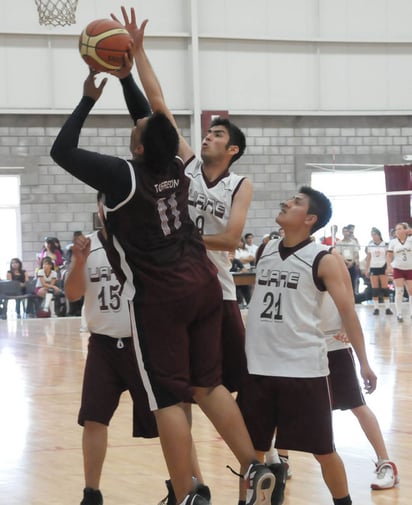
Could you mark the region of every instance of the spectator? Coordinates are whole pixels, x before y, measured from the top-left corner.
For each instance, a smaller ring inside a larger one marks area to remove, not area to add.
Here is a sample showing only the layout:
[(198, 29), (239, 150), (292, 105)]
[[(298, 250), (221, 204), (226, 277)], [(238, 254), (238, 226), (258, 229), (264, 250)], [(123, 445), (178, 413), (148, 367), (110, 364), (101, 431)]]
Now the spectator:
[(51, 237), (46, 237), (45, 240), (44, 245), (41, 251), (38, 255), (37, 260), (38, 258), (38, 265), (41, 269), (41, 263), (43, 258), (48, 257), (53, 263), (55, 272), (57, 273), (59, 269), (63, 264), (63, 256), (59, 246), (60, 244), (57, 238)]
[(355, 241), (359, 244), (359, 240), (354, 236), (354, 233), (355, 225), (351, 224), (349, 224), (345, 227), (348, 229), (349, 234), (349, 238), (350, 238)]
[[(235, 257), (243, 266), (245, 272), (249, 271), (253, 262), (255, 258), (246, 248), (245, 240), (242, 237), (239, 242), (239, 245), (235, 252)], [(239, 300), (243, 308), (246, 308), (250, 302), (252, 290), (250, 285), (242, 285), (237, 287), (236, 291), (239, 303)]]
[(75, 242), (76, 238), (81, 236), (83, 235), (82, 231), (78, 230), (73, 232), (72, 241), (72, 242), (65, 247), (64, 260), (67, 266), (70, 264), (72, 255), (72, 248)]
[(239, 244), (236, 250), (235, 251), (235, 258), (239, 259), (240, 261), (243, 265), (246, 270), (249, 270), (251, 267), (251, 263), (253, 263), (255, 256), (251, 254), (247, 248), (246, 249), (246, 244), (244, 238), (240, 238)]
[[(12, 280), (20, 282), (21, 289), (21, 293), (24, 294), (25, 292), (25, 284), (29, 279), (28, 273), (23, 268), (22, 261), (18, 258), (12, 258), (10, 264), (10, 268), (7, 274), (7, 280)], [(22, 318), (21, 317), (21, 300), (16, 299), (16, 314), (18, 319)], [(4, 304), (3, 315), (7, 315), (7, 299)]]
[(251, 233), (247, 233), (244, 238), (245, 240), (245, 246), (246, 250), (250, 253), (251, 256), (253, 256), (253, 260), (250, 262), (253, 267), (255, 263), (256, 254), (258, 247), (253, 241), (254, 237), (255, 236)]
[(388, 280), (387, 270), (386, 255), (388, 247), (387, 243), (383, 241), (381, 233), (379, 229), (373, 227), (371, 231), (372, 241), (370, 241), (366, 249), (367, 254), (366, 261), (365, 274), (370, 280), (372, 292), (372, 298), (374, 306), (373, 315), (379, 315), (379, 301), (381, 297), (385, 304), (386, 309), (385, 310), (386, 315), (392, 315), (393, 313), (390, 307)]
[(359, 289), (357, 287), (359, 275), (359, 249), (360, 249), (358, 241), (350, 236), (351, 232), (347, 226), (342, 228), (343, 238), (336, 244), (336, 248), (339, 253), (343, 258), (348, 269), (350, 275), (353, 291), (355, 295)]
[(405, 287), (409, 296), (409, 317), (412, 316), (412, 231), (407, 223), (402, 222), (397, 224), (395, 228), (396, 238), (390, 241), (387, 253), (388, 273), (392, 273), (395, 286), (395, 305), (398, 322), (403, 322), (402, 305)]
[[(238, 304), (243, 308), (247, 307), (251, 297), (251, 289), (249, 285), (236, 285), (236, 295)], [(229, 258), (232, 264), (230, 271), (233, 273), (240, 273), (249, 271), (244, 267), (242, 262), (237, 258), (235, 256), (234, 252), (229, 252)]]
[(42, 306), (42, 310), (46, 312), (49, 311), (50, 313), (50, 304), (54, 296), (61, 295), (61, 289), (56, 285), (57, 279), (57, 275), (54, 264), (51, 258), (46, 256), (42, 259), (40, 268), (37, 273), (37, 280), (35, 290), (35, 294), (40, 297), (44, 299)]

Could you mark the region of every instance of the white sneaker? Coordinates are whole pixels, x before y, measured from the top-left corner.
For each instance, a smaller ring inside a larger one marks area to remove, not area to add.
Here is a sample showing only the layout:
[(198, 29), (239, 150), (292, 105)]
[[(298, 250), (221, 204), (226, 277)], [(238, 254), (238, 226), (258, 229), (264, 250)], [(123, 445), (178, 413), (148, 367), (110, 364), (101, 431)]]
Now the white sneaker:
[(289, 461), (289, 459), (285, 457), (280, 455), (279, 457), (282, 463), (283, 462), (285, 465), (287, 470), (287, 474), (286, 477), (288, 480), (291, 479), (292, 475), (292, 472), (291, 467)]
[(399, 483), (400, 480), (398, 475), (398, 471), (396, 465), (392, 461), (388, 460), (382, 460), (376, 464), (375, 477), (371, 484), (371, 488), (374, 490), (379, 490), (388, 489), (392, 488)]

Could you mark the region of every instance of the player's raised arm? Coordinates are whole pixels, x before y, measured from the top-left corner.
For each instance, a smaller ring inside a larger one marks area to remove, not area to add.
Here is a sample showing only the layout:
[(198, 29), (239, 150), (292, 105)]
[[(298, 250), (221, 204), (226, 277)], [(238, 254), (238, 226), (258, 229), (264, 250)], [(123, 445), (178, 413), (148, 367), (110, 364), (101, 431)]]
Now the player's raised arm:
[(91, 240), (83, 235), (76, 238), (72, 248), (72, 257), (70, 267), (66, 277), (64, 286), (65, 294), (70, 301), (75, 301), (80, 299), (84, 295), (86, 288), (86, 280), (85, 267), (90, 250)]
[[(133, 47), (135, 62), (139, 77), (151, 108), (153, 112), (161, 112), (167, 116), (178, 131), (178, 128), (174, 117), (166, 104), (161, 86), (144, 49), (143, 43), (145, 30), (148, 20), (144, 20), (140, 26), (137, 25), (135, 11), (132, 7), (129, 16), (124, 6), (121, 7), (124, 23), (124, 25), (130, 34), (133, 40)], [(193, 151), (182, 136), (180, 135), (179, 155), (185, 162), (193, 156)], [(112, 14), (113, 19), (117, 20), (116, 16)]]

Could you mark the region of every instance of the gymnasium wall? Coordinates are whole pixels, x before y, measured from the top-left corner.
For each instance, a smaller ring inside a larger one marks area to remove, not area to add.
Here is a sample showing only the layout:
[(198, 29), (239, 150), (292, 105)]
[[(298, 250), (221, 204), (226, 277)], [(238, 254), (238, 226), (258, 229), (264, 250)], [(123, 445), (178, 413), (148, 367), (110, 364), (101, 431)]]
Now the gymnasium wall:
[[(277, 228), (274, 220), (280, 201), (294, 193), (301, 184), (309, 183), (311, 172), (306, 163), (378, 163), (397, 164), (402, 163), (402, 155), (412, 152), (412, 116), (360, 117), (311, 117), (293, 116), (288, 117), (240, 116), (235, 120), (247, 135), (247, 151), (236, 165), (236, 172), (249, 176), (253, 180), (255, 191), (245, 230), (254, 232), (258, 243), (263, 234)], [(64, 118), (63, 116), (0, 116), (0, 158), (10, 173), (19, 173), (21, 177), (21, 208), (23, 247), (23, 257), (27, 270), (34, 271), (35, 257), (46, 235), (57, 235), (63, 244), (69, 244), (73, 230), (92, 231), (92, 215), (96, 208), (96, 196), (94, 191), (67, 174), (52, 162), (48, 154), (52, 143)], [(131, 122), (123, 116), (105, 116), (97, 115), (88, 118), (81, 139), (81, 146), (97, 151), (127, 157)], [(185, 136), (189, 136), (189, 119), (182, 117), (178, 122)]]
[[(149, 17), (146, 48), (162, 84), (168, 104), (176, 115), (184, 134), (196, 149), (200, 144), (200, 115), (203, 110), (228, 110), (232, 118), (247, 134), (248, 149), (235, 170), (251, 177), (256, 187), (245, 231), (253, 231), (258, 238), (274, 228), (274, 215), (280, 201), (311, 178), (306, 163), (402, 163), (404, 154), (411, 154), (412, 122), (411, 92), (412, 88), (412, 38), (410, 28), (412, 2), (407, 0), (256, 0), (143, 0), (125, 5), (135, 5), (139, 20)], [(3, 64), (0, 85), (0, 174), (17, 173), (21, 175), (22, 254), (27, 269), (32, 272), (35, 258), (45, 235), (57, 235), (64, 245), (70, 241), (73, 230), (91, 231), (95, 202), (94, 191), (75, 180), (52, 162), (49, 156), (50, 147), (63, 121), (80, 99), (87, 68), (77, 52), (78, 35), (89, 20), (105, 17), (112, 11), (119, 13), (123, 0), (79, 0), (76, 24), (68, 27), (39, 26), (34, 0), (14, 0), (0, 0), (0, 7), (6, 15), (0, 16), (0, 56)], [(119, 83), (111, 77), (104, 93), (87, 122), (82, 137), (82, 147), (127, 157), (131, 122), (126, 114)]]

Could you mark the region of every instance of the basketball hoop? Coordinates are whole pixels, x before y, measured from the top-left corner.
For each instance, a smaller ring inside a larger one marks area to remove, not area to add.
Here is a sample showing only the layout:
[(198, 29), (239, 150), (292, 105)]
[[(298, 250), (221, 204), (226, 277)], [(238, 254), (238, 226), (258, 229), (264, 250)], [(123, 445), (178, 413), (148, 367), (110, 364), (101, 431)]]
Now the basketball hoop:
[(39, 22), (41, 25), (64, 26), (71, 25), (76, 23), (75, 14), (77, 6), (78, 0), (34, 0), (37, 7), (39, 18)]

